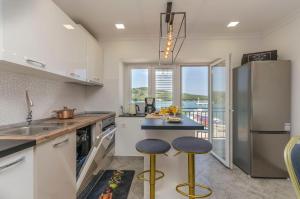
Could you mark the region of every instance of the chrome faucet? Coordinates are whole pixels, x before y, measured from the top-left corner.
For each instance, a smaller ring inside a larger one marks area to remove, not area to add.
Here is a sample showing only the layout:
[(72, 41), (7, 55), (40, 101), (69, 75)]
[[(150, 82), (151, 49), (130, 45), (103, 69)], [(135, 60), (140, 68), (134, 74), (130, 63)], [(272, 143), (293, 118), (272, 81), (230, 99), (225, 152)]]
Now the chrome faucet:
[(26, 121), (27, 121), (28, 125), (30, 125), (32, 121), (32, 110), (31, 108), (33, 107), (33, 103), (29, 96), (28, 90), (26, 90), (26, 97), (27, 109), (28, 109)]

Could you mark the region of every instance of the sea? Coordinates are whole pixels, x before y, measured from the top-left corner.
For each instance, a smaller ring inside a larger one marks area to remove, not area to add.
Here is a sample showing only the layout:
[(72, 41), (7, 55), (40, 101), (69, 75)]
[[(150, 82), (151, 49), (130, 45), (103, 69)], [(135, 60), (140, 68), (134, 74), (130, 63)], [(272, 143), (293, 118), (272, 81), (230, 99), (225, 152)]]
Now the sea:
[[(182, 101), (181, 108), (184, 109), (193, 109), (197, 110), (198, 109), (208, 109), (208, 101)], [(164, 107), (168, 107), (172, 105), (172, 101), (170, 101), (158, 102), (160, 101), (156, 102), (156, 106), (159, 108)]]

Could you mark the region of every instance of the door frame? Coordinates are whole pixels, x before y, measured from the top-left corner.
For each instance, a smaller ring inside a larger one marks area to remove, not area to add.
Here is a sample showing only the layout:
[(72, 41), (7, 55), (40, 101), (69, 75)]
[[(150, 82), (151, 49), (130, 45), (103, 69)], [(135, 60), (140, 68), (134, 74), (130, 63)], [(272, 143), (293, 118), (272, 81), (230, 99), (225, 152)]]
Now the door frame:
[(213, 123), (212, 112), (212, 102), (211, 104), (212, 96), (212, 68), (217, 65), (223, 62), (224, 62), (226, 69), (226, 89), (225, 94), (226, 92), (225, 99), (225, 129), (226, 133), (225, 154), (225, 160), (224, 160), (217, 155), (212, 149), (211, 153), (212, 155), (225, 166), (232, 169), (233, 168), (232, 157), (232, 111), (231, 107), (232, 101), (232, 82), (231, 57), (231, 52), (228, 57), (228, 59), (224, 59), (220, 58), (216, 60), (209, 64), (209, 101), (208, 106), (209, 104), (208, 112), (209, 110), (209, 139), (212, 144), (212, 127)]

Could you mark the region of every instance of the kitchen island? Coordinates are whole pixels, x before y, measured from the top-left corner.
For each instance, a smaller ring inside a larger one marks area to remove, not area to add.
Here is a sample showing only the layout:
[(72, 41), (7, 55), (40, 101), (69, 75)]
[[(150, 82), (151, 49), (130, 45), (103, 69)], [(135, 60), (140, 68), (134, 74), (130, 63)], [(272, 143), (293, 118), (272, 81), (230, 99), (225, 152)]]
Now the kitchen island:
[[(174, 199), (179, 199), (183, 198), (182, 195), (178, 194), (175, 189), (177, 184), (187, 182), (188, 178), (188, 166), (187, 155), (183, 153), (173, 156), (178, 152), (172, 148), (168, 153), (168, 156), (161, 155), (157, 155), (156, 165), (156, 169), (161, 171), (165, 173), (165, 177), (163, 179), (156, 181), (156, 198), (159, 199), (171, 198)], [(195, 132), (198, 131), (204, 130), (204, 126), (199, 124), (192, 120), (184, 116), (181, 116), (181, 122), (177, 123), (170, 123), (161, 119), (151, 119), (145, 118), (141, 126), (143, 133), (145, 138), (155, 138), (165, 140), (171, 144), (173, 140), (179, 137), (186, 136), (195, 136)], [(149, 183), (145, 181), (144, 188), (144, 198), (149, 199)], [(149, 157), (145, 156), (144, 163), (144, 170), (149, 170)]]
[(141, 129), (146, 130), (204, 130), (204, 126), (199, 124), (185, 116), (181, 116), (181, 122), (173, 122), (175, 123), (170, 122), (160, 119), (151, 119), (145, 118), (145, 119), (141, 127)]

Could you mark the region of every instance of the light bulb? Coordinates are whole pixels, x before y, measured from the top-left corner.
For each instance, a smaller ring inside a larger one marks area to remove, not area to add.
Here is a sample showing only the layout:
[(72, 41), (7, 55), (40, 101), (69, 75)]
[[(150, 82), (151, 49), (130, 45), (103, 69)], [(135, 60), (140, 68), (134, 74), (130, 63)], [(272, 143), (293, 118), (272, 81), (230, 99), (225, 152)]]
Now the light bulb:
[(167, 59), (168, 57), (168, 55), (165, 55), (164, 58)]
[(169, 46), (171, 46), (172, 45), (172, 41), (168, 41), (167, 44)]
[(169, 45), (166, 49), (168, 52), (170, 49)]
[(169, 53), (169, 51), (166, 51), (165, 54), (168, 55)]

